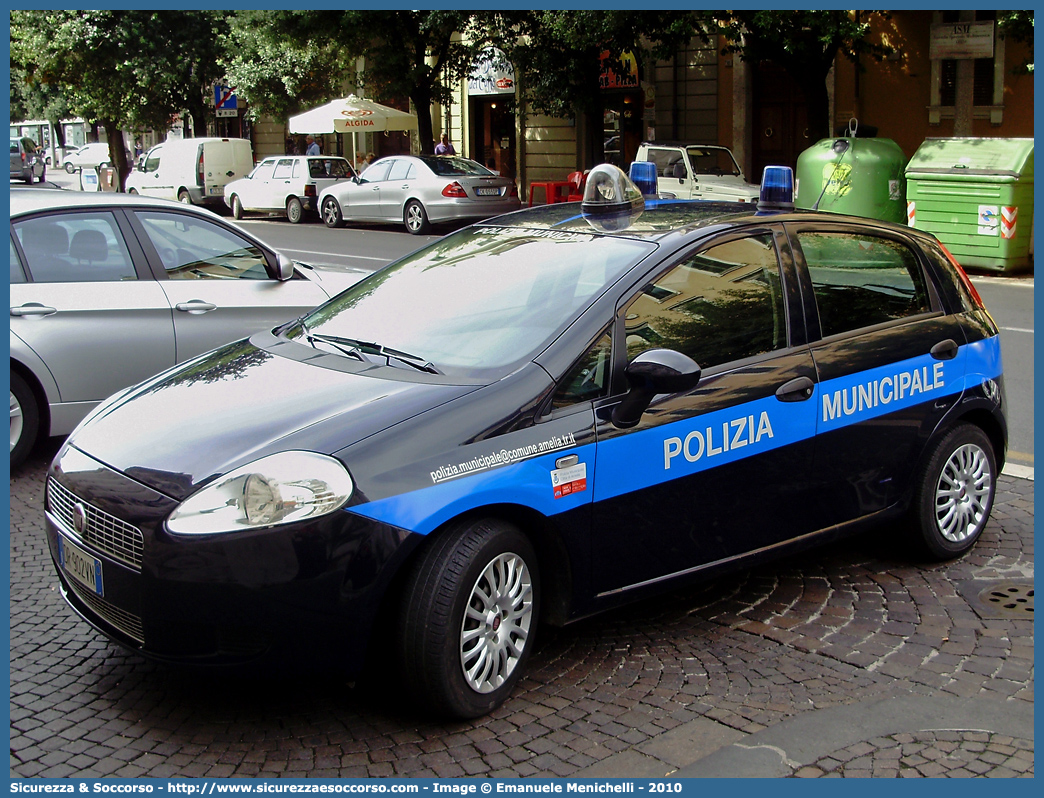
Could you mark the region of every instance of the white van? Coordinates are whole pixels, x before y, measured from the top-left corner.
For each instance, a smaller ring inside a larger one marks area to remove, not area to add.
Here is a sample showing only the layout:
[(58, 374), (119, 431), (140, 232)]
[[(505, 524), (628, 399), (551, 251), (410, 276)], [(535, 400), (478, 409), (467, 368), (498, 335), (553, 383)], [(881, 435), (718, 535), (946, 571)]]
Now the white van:
[(250, 174), (253, 168), (252, 143), (244, 138), (204, 138), (170, 139), (149, 150), (126, 180), (126, 190), (131, 193), (176, 200), (190, 204), (223, 205), (225, 184)]

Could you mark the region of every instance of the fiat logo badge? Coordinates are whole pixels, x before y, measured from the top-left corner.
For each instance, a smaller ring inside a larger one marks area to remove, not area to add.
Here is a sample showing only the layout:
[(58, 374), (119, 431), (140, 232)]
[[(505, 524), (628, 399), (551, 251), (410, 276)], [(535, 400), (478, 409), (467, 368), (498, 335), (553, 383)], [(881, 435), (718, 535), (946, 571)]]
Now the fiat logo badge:
[(76, 503), (72, 510), (72, 522), (74, 530), (82, 537), (87, 527), (87, 518), (86, 509), (83, 503)]

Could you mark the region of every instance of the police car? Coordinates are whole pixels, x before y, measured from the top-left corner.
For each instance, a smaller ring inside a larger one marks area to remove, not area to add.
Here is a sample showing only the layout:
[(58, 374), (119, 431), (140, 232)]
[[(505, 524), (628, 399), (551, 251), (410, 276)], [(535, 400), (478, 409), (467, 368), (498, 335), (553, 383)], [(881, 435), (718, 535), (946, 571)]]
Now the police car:
[(64, 597), (83, 618), (119, 643), (159, 660), (214, 663), (316, 656), (355, 672), (370, 658), (379, 670), (401, 669), (398, 681), (439, 713), (464, 717), (484, 714), (505, 700), (523, 671), (540, 624), (562, 624), (678, 584), (883, 523), (907, 525), (909, 541), (934, 558), (958, 557), (976, 542), (989, 518), (1007, 437), (998, 329), (963, 271), (938, 241), (924, 232), (859, 218), (793, 211), (790, 170), (768, 170), (760, 205), (678, 201), (648, 198), (620, 169), (607, 165), (592, 170), (583, 202), (528, 209), (462, 229), (373, 274), (298, 320), (211, 352), (107, 400), (68, 438), (48, 473), (46, 499), (49, 544)]

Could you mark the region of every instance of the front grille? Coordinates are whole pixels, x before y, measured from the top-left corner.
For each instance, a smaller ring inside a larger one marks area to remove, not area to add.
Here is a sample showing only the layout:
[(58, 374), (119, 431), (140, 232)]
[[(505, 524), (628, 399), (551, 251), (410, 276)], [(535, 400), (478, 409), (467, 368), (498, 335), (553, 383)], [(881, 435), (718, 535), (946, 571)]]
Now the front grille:
[[(112, 557), (140, 572), (141, 568), (143, 547), (143, 535), (139, 529), (81, 500), (51, 477), (48, 481), (48, 511), (65, 525), (67, 531), (96, 550)], [(76, 531), (74, 523), (74, 508), (79, 503), (85, 511), (86, 523), (82, 534)]]
[(79, 599), (110, 624), (117, 629), (138, 642), (144, 644), (143, 624), (140, 617), (116, 607), (106, 600), (92, 592), (83, 589), (70, 578), (66, 583)]

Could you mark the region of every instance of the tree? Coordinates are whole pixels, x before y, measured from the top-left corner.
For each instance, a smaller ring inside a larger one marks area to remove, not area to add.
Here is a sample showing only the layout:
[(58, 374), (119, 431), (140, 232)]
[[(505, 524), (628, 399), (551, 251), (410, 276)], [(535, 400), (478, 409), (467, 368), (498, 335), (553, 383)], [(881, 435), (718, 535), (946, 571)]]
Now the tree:
[(111, 161), (120, 176), (120, 191), (130, 168), (123, 143), (125, 130), (152, 128), (167, 130), (174, 115), (190, 110), (198, 126), (205, 123), (204, 91), (220, 73), (218, 32), (221, 18), (215, 11), (11, 11), (11, 71), (21, 70), (28, 95), (53, 93), (63, 98), (68, 110), (104, 127), (110, 150)]
[(1009, 37), (1014, 41), (1024, 44), (1028, 47), (1028, 56), (1014, 70), (1016, 74), (1032, 74), (1034, 70), (1034, 12), (1029, 10), (1021, 10), (1017, 11), (1004, 11), (998, 12), (998, 26), (1002, 35)]
[(859, 53), (881, 58), (890, 53), (890, 48), (870, 41), (870, 17), (881, 12), (865, 12), (861, 15), (842, 10), (806, 10), (802, 11), (757, 11), (693, 12), (692, 20), (695, 31), (707, 30), (725, 37), (724, 54), (738, 54), (745, 62), (771, 61), (786, 71), (802, 90), (806, 101), (809, 135), (812, 140), (830, 137), (829, 100), (826, 83), (827, 77), (839, 54), (858, 64), (856, 57)]
[(433, 153), (434, 141), (430, 109), (433, 103), (449, 104), (453, 96), (452, 85), (466, 75), (484, 42), (475, 27), (476, 14), (436, 9), (432, 11), (285, 11), (243, 12), (233, 35), (247, 50), (230, 60), (228, 75), (256, 110), (282, 116), (343, 94), (342, 83), (351, 73), (357, 57), (365, 58), (365, 68), (356, 78), (381, 100), (409, 97), (418, 113), (418, 131), (422, 153)]
[(520, 76), (524, 98), (536, 112), (558, 117), (587, 116), (587, 140), (585, 148), (591, 165), (604, 159), (603, 123), (604, 102), (600, 85), (603, 65), (615, 66), (618, 73), (622, 71), (622, 56), (627, 53), (665, 57), (676, 47), (693, 35), (692, 20), (675, 12), (653, 11), (543, 11), (502, 12), (484, 21), (485, 37), (503, 51)]

